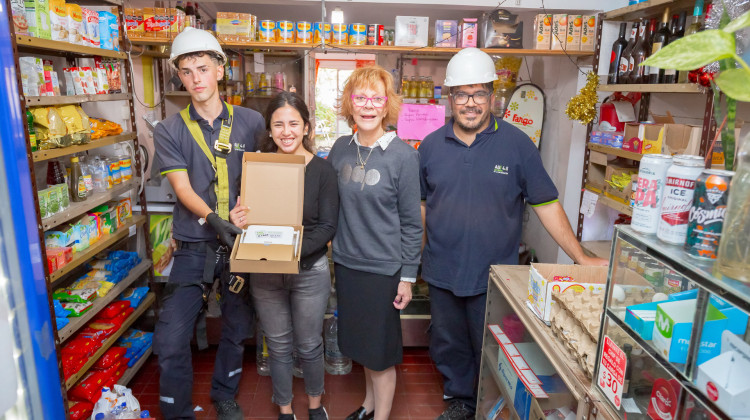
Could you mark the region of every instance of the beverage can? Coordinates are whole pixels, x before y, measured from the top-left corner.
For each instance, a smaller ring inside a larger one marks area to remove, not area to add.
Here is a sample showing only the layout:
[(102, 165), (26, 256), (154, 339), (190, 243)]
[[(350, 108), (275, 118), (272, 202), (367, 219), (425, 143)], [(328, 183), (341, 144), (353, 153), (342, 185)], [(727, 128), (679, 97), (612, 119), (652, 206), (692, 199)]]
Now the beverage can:
[(293, 22), (286, 20), (281, 20), (276, 23), (276, 42), (281, 43), (294, 43), (294, 32), (295, 26)]
[(348, 45), (348, 29), (346, 24), (332, 24), (332, 43), (335, 45)]
[(314, 25), (314, 30), (313, 43), (318, 44), (322, 42), (325, 43), (331, 43), (331, 24), (322, 22), (316, 22)]
[(684, 249), (689, 256), (700, 259), (711, 260), (716, 259), (726, 211), (730, 184), (735, 172), (709, 169), (703, 171), (697, 179), (692, 205), (689, 211), (686, 239)]
[(349, 45), (367, 45), (367, 25), (360, 23), (354, 23), (350, 25), (349, 32)]
[(686, 237), (689, 211), (693, 202), (693, 197), (695, 186), (695, 181), (704, 169), (704, 160), (701, 156), (678, 155), (673, 157), (673, 164), (668, 170), (662, 200), (657, 235), (659, 239), (670, 244), (683, 245)]
[(667, 172), (672, 163), (672, 156), (657, 154), (644, 155), (641, 160), (636, 188), (634, 194), (631, 227), (638, 232), (646, 234), (654, 234), (657, 230), (664, 186)]
[(276, 42), (276, 35), (275, 31), (276, 27), (276, 23), (271, 20), (261, 20), (260, 25), (258, 29), (259, 39), (260, 42)]
[(379, 24), (369, 24), (367, 27), (367, 45), (384, 45), (384, 35), (385, 30), (383, 25)]
[(296, 23), (296, 43), (312, 43), (312, 26), (310, 22), (305, 21), (301, 21)]

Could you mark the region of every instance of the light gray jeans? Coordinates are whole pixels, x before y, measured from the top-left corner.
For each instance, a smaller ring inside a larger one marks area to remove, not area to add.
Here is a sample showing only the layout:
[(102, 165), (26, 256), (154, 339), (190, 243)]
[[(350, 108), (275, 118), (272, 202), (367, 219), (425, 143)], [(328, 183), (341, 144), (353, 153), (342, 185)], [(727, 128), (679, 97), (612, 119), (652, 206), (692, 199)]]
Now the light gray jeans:
[(305, 391), (308, 396), (320, 396), (324, 391), (324, 349), (322, 331), (324, 316), (331, 289), (331, 280), (327, 256), (323, 256), (308, 270), (301, 270), (299, 274), (251, 274), (251, 289), (256, 311), (266, 338), (269, 354), (269, 363), (273, 389), (272, 402), (281, 406), (290, 405), (292, 400), (293, 362), (293, 349), (295, 345), (304, 375)]

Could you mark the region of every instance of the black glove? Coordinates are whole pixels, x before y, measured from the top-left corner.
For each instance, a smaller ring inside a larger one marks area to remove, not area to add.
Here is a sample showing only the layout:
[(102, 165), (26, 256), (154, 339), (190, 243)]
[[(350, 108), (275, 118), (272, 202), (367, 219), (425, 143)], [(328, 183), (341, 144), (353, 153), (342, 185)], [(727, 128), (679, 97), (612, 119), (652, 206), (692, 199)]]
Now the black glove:
[(221, 242), (225, 245), (231, 248), (234, 244), (235, 236), (242, 233), (242, 230), (231, 223), (219, 217), (217, 213), (213, 212), (206, 216), (206, 221), (216, 232)]

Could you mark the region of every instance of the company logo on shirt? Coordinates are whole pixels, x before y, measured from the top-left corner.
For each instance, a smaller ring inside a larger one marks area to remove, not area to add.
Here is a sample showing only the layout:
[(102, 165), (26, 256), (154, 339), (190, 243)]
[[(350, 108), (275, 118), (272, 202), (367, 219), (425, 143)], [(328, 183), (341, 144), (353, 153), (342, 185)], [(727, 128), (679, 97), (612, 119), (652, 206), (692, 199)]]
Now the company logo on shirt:
[(493, 172), (496, 173), (506, 175), (508, 175), (509, 171), (508, 173), (509, 169), (508, 166), (500, 165), (495, 165), (494, 168)]
[(239, 151), (240, 152), (244, 152), (245, 150), (245, 144), (243, 143), (235, 142), (233, 145), (233, 150)]

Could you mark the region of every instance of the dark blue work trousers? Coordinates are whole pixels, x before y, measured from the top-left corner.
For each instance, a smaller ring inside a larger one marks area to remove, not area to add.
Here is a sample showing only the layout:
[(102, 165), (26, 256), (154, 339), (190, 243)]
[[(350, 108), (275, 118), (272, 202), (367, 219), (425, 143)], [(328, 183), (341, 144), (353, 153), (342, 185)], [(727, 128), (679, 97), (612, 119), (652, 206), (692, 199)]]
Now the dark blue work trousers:
[[(201, 285), (207, 253), (188, 249), (176, 250), (167, 289), (174, 289), (172, 293), (167, 292), (162, 302), (161, 309), (155, 330), (155, 348), (157, 352), (160, 372), (160, 408), (164, 419), (195, 419), (192, 402), (193, 370), (192, 366), (191, 341), (197, 320), (203, 306), (203, 290)], [(241, 374), (244, 348), (243, 341), (253, 335), (253, 314), (248, 292), (249, 284), (245, 285), (244, 293), (235, 294), (227, 290), (227, 284), (222, 284), (220, 306), (222, 314), (222, 324), (221, 337), (216, 357), (210, 397), (215, 401), (234, 399), (238, 390)]]
[(458, 297), (449, 290), (429, 285), (431, 317), (430, 354), (444, 380), (444, 397), (459, 401), (476, 410), (478, 376), (480, 368), (486, 303), (486, 293), (474, 296)]

